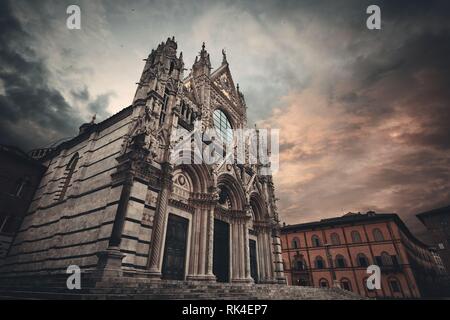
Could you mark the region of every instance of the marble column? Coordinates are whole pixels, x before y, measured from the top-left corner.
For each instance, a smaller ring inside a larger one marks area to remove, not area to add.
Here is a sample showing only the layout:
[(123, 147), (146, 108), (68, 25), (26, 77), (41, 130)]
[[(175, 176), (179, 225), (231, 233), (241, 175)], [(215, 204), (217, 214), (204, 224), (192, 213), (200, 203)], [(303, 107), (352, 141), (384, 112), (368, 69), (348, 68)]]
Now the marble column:
[(206, 275), (208, 279), (213, 280), (215, 281), (216, 277), (213, 273), (213, 257), (214, 235), (214, 206), (213, 206), (208, 209), (207, 234), (207, 240), (206, 238), (207, 246), (207, 250), (206, 255), (207, 253), (206, 266)]
[(160, 279), (162, 275), (161, 271), (163, 254), (163, 244), (165, 231), (167, 223), (167, 216), (168, 218), (167, 209), (168, 203), (172, 187), (172, 166), (168, 163), (164, 163), (162, 166), (162, 183), (161, 190), (158, 196), (157, 204), (153, 226), (152, 235), (152, 240), (150, 246), (150, 252), (148, 266), (148, 275), (153, 278)]
[(274, 231), (274, 236), (273, 238), (274, 242), (275, 270), (275, 278), (278, 283), (282, 284), (286, 284), (286, 279), (284, 274), (281, 245), (280, 235), (280, 231), (277, 227)]
[(257, 235), (258, 258), (258, 262), (259, 262), (258, 266), (259, 274), (259, 278), (260, 282), (265, 282), (266, 278), (265, 256), (264, 247), (264, 241), (262, 232), (261, 228), (258, 228)]
[(207, 203), (202, 203), (196, 210), (194, 214), (191, 238), (190, 263), (189, 264), (187, 280), (215, 281), (215, 277), (213, 273), (213, 238), (214, 216), (214, 208)]
[(248, 226), (246, 222), (243, 226), (244, 230), (243, 229), (244, 235), (245, 255), (245, 277), (249, 279), (250, 280), (255, 281), (251, 278), (250, 261), (250, 254), (249, 239)]

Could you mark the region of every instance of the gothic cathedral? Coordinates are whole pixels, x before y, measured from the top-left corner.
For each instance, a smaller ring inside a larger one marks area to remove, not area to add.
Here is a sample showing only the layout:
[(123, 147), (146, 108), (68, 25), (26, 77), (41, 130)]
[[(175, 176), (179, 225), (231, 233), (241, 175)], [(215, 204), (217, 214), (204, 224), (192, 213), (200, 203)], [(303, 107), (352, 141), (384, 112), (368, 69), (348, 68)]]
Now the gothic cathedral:
[(233, 81), (225, 53), (220, 67), (212, 71), (209, 55), (204, 44), (187, 76), (182, 54), (177, 54), (177, 43), (170, 37), (148, 56), (132, 105), (98, 124), (93, 122), (81, 125), (79, 135), (49, 151), (41, 160), (47, 169), (5, 259), (0, 262), (1, 276), (56, 274), (65, 273), (69, 265), (79, 266), (84, 274), (93, 274), (103, 277), (148, 277), (157, 280), (188, 280), (248, 283), (285, 283), (279, 234), (279, 224), (272, 176), (261, 174), (259, 165), (229, 163), (207, 164), (174, 161), (174, 132), (213, 129), (226, 141), (230, 141), (230, 129), (246, 129), (246, 104), (243, 95)]

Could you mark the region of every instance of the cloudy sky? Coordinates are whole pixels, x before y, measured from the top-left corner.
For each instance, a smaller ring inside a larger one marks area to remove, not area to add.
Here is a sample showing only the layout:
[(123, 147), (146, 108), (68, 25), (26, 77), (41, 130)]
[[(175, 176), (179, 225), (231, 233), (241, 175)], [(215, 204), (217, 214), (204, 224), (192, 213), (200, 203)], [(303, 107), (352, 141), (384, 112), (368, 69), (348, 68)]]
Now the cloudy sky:
[[(378, 0), (330, 1), (216, 1), (64, 1), (0, 0), (0, 143), (19, 145), (26, 150), (47, 145), (76, 134), (78, 126), (96, 114), (98, 122), (130, 104), (146, 57), (157, 44), (171, 36), (175, 36), (188, 68), (205, 40), (214, 67), (220, 65), (222, 48), (226, 49), (233, 76), (246, 97), (250, 122), (281, 129), (281, 156), (280, 171), (275, 177), (281, 217), (288, 223), (299, 223), (358, 211), (397, 212), (412, 230), (422, 236), (423, 229), (413, 214), (450, 203), (450, 40), (450, 1), (384, 1)], [(375, 32), (366, 28), (366, 7), (374, 3), (381, 7), (382, 29)], [(82, 30), (66, 29), (66, 7), (77, 3), (82, 9)]]

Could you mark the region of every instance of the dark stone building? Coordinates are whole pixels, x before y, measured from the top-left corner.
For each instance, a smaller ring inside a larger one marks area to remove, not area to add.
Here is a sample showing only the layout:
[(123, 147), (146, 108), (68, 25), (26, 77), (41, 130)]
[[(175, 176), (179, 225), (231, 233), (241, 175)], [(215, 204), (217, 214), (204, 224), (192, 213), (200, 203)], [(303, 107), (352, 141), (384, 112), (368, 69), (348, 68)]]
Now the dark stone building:
[[(169, 38), (148, 56), (132, 105), (98, 124), (93, 122), (83, 125), (78, 136), (50, 150), (36, 150), (31, 154), (45, 165), (45, 174), (38, 182), (39, 186), (7, 256), (0, 262), (0, 277), (43, 274), (64, 274), (69, 265), (79, 266), (84, 273), (101, 277), (136, 276), (168, 280), (186, 280), (241, 283), (285, 283), (282, 267), (278, 219), (272, 175), (262, 174), (262, 166), (251, 164), (236, 165), (223, 162), (212, 165), (204, 163), (188, 164), (191, 159), (191, 145), (177, 153), (172, 150), (179, 145), (177, 134), (181, 132), (187, 136), (195, 131), (210, 130), (226, 143), (231, 144), (230, 130), (247, 128), (247, 109), (243, 95), (235, 84), (224, 51), (222, 64), (212, 71), (209, 55), (204, 44), (188, 75), (184, 74), (185, 66), (182, 55), (177, 53), (177, 42)], [(199, 149), (203, 150), (208, 143), (200, 141)], [(21, 168), (20, 173), (27, 175), (27, 170)]]
[(5, 256), (9, 248), (13, 238), (28, 208), (45, 168), (41, 163), (33, 159), (19, 149), (15, 147), (0, 145), (0, 258)]
[(450, 270), (450, 206), (440, 208), (425, 212), (417, 214), (417, 218), (425, 225), (429, 232), (432, 238), (436, 252), (440, 257), (448, 273)]

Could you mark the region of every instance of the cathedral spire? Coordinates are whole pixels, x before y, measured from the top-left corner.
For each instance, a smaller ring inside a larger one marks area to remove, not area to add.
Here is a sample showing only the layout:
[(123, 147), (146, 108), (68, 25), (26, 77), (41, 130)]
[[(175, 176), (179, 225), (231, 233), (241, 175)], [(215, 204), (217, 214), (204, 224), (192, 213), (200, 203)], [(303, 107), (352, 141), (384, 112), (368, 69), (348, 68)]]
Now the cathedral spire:
[(205, 47), (205, 42), (203, 42), (201, 51), (199, 53), (199, 57), (196, 57), (193, 67), (193, 71), (194, 77), (197, 77), (201, 75), (208, 75), (209, 77), (211, 69), (210, 56)]

